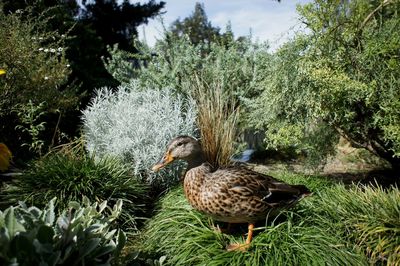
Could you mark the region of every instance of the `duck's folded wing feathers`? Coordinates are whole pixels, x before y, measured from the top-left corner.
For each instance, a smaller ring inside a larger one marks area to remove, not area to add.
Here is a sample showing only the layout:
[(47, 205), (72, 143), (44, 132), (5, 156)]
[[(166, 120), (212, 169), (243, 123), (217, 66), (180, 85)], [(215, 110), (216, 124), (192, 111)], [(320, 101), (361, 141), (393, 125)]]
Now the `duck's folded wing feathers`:
[(289, 203), (299, 199), (304, 194), (310, 193), (306, 187), (302, 185), (290, 185), (280, 181), (270, 176), (255, 172), (246, 168), (228, 168), (223, 170), (226, 181), (229, 186), (229, 190), (246, 197), (254, 196), (265, 202), (270, 204), (286, 202)]

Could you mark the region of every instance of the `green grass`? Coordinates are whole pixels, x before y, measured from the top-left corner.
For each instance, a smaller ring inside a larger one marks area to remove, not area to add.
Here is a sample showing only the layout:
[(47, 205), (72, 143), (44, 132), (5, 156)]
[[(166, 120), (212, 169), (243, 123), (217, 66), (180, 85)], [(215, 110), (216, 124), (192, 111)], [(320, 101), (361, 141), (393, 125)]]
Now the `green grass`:
[(308, 212), (315, 214), (315, 220), (328, 230), (342, 232), (343, 236), (350, 243), (354, 243), (364, 251), (368, 255), (370, 262), (375, 264), (379, 261), (383, 261), (389, 265), (400, 265), (400, 191), (396, 186), (385, 190), (378, 186), (374, 187), (366, 186), (353, 186), (348, 189), (341, 185), (337, 185), (325, 193), (319, 193), (315, 199), (311, 201)]
[(167, 255), (166, 265), (366, 265), (377, 263), (392, 265), (400, 265), (400, 200), (400, 192), (396, 187), (385, 190), (378, 187), (363, 187), (351, 186), (347, 188), (343, 185), (322, 178), (284, 173), (276, 177), (289, 183), (306, 184), (315, 194), (303, 200), (294, 208), (283, 213), (278, 217), (261, 224), (256, 228), (257, 232), (248, 252), (229, 252), (225, 250), (226, 245), (233, 242), (244, 242), (242, 232), (230, 235), (220, 233), (211, 228), (215, 225), (212, 220), (192, 209), (184, 197), (182, 188), (177, 188), (166, 195), (160, 202), (159, 211), (148, 223), (143, 233), (142, 243), (140, 248), (156, 257)]
[(21, 200), (26, 201), (27, 204), (42, 207), (50, 200), (54, 197), (57, 197), (57, 208), (62, 209), (66, 208), (69, 201), (81, 201), (84, 195), (92, 201), (100, 202), (106, 200), (113, 204), (119, 199), (123, 199), (123, 211), (118, 221), (123, 229), (132, 231), (136, 230), (137, 217), (143, 215), (147, 198), (148, 188), (135, 177), (131, 173), (127, 167), (116, 159), (110, 158), (100, 159), (95, 162), (94, 158), (86, 154), (67, 154), (61, 153), (53, 153), (39, 160), (32, 163), (28, 170), (27, 170), (2, 191), (0, 195), (1, 205), (6, 206), (12, 205)]

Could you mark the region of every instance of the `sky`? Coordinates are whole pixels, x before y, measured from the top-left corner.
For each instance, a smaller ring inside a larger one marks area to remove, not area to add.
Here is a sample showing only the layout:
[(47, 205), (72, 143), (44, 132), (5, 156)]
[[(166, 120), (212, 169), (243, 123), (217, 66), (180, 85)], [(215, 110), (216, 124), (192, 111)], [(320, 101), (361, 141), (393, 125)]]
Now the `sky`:
[[(178, 18), (183, 19), (189, 16), (193, 13), (195, 4), (197, 2), (203, 3), (207, 15), (213, 26), (221, 27), (222, 32), (230, 20), (232, 29), (236, 37), (241, 36), (248, 36), (251, 30), (254, 41), (268, 41), (272, 50), (274, 50), (287, 40), (297, 30), (301, 30), (302, 26), (298, 18), (296, 11), (296, 5), (311, 2), (311, 0), (283, 0), (280, 2), (272, 0), (179, 0), (164, 0), (166, 4), (163, 10), (165, 13), (161, 17), (167, 27)], [(162, 37), (162, 25), (159, 19), (151, 19), (148, 24), (139, 28), (139, 37), (142, 41), (144, 37), (148, 44), (152, 46), (156, 41)], [(142, 4), (148, 1), (142, 0)]]

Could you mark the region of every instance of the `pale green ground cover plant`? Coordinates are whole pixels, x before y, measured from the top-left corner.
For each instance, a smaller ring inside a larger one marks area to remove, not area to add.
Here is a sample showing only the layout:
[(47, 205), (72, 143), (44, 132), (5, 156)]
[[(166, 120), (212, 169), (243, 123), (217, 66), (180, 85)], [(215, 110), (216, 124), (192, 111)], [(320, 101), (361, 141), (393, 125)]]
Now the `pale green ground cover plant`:
[(23, 201), (17, 206), (12, 206), (0, 212), (0, 265), (109, 265), (117, 259), (126, 242), (125, 233), (119, 230), (112, 229), (112, 225), (122, 210), (122, 200), (118, 200), (113, 207), (107, 207), (107, 201), (92, 204), (86, 197), (82, 205), (76, 202), (70, 202), (67, 209), (57, 216), (54, 206), (56, 199), (51, 200), (43, 209), (32, 206), (28, 207)]
[(151, 171), (151, 166), (161, 158), (169, 141), (179, 135), (188, 135), (195, 136), (196, 132), (195, 122), (196, 118), (196, 108), (193, 99), (185, 99), (179, 95), (175, 94), (169, 89), (143, 89), (137, 82), (133, 82), (128, 85), (120, 86), (114, 93), (112, 89), (105, 88), (98, 90), (87, 109), (83, 111), (83, 131), (88, 151), (96, 157), (113, 156), (121, 159), (124, 163), (128, 164), (139, 179), (152, 183), (157, 181), (170, 182), (176, 181), (180, 176), (182, 168), (177, 165), (168, 169), (168, 173), (156, 174)]

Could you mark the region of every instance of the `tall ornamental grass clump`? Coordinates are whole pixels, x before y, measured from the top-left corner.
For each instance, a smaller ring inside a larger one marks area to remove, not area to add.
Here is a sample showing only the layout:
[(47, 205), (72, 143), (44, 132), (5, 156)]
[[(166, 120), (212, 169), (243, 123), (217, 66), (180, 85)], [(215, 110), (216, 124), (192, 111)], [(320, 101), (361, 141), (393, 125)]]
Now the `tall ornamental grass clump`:
[(136, 230), (137, 223), (137, 219), (144, 215), (146, 208), (146, 201), (148, 190), (147, 186), (141, 182), (133, 175), (128, 167), (117, 159), (109, 157), (96, 160), (91, 156), (87, 154), (80, 155), (70, 154), (65, 154), (60, 152), (48, 155), (31, 164), (29, 168), (22, 175), (15, 178), (12, 183), (6, 186), (0, 193), (1, 204), (4, 206), (12, 205), (21, 200), (33, 205), (40, 207), (45, 206), (48, 201), (55, 197), (58, 199), (56, 206), (58, 210), (62, 210), (68, 206), (68, 202), (73, 201), (81, 202), (83, 197), (87, 197), (91, 202), (98, 202), (106, 200), (113, 204), (120, 200), (124, 201), (124, 207), (118, 221), (121, 227), (125, 229)]
[(239, 111), (236, 106), (234, 96), (229, 92), (224, 92), (222, 85), (220, 80), (216, 80), (211, 84), (206, 84), (197, 76), (190, 85), (197, 104), (198, 111), (197, 124), (200, 130), (200, 135), (202, 148), (207, 161), (215, 167), (225, 167), (231, 164), (231, 158), (235, 151), (235, 142), (237, 138), (238, 129)]
[(195, 135), (196, 110), (194, 101), (190, 99), (185, 99), (179, 95), (175, 94), (169, 89), (158, 90), (141, 88), (135, 81), (128, 85), (122, 86), (115, 92), (107, 88), (99, 89), (87, 109), (83, 111), (84, 134), (88, 149), (95, 157), (100, 158), (107, 156), (114, 156), (121, 159), (125, 163), (130, 165), (134, 172), (135, 176), (150, 183), (163, 180), (161, 178), (177, 179), (181, 173), (181, 168), (175, 165), (168, 169), (169, 176), (165, 175), (164, 171), (157, 175), (151, 171), (151, 166), (157, 162), (162, 156), (166, 146), (171, 139), (179, 135)]
[(321, 178), (289, 174), (280, 174), (278, 178), (289, 183), (301, 183), (311, 188), (313, 195), (302, 200), (292, 209), (282, 212), (277, 218), (271, 217), (265, 223), (261, 221), (257, 226), (255, 235), (248, 252), (228, 252), (224, 249), (228, 243), (245, 241), (241, 233), (222, 234), (212, 228), (215, 224), (210, 218), (194, 210), (188, 203), (181, 188), (174, 189), (160, 201), (159, 212), (148, 223), (143, 233), (143, 249), (153, 253), (157, 256), (167, 255), (166, 265), (307, 265), (399, 265), (400, 234), (399, 229), (400, 208), (399, 204), (400, 192), (395, 186), (385, 190), (378, 187), (361, 187), (353, 185), (348, 188), (341, 184), (337, 184)]

